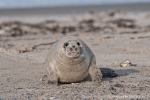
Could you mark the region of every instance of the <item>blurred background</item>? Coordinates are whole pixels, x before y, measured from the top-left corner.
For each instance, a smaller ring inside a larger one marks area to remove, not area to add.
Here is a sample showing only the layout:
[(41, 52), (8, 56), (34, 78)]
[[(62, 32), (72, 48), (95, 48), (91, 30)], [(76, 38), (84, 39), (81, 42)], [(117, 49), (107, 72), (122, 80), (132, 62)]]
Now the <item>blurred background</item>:
[(22, 8), (37, 7), (51, 7), (66, 6), (78, 6), (93, 5), (97, 5), (112, 4), (123, 4), (127, 3), (125, 4), (136, 3), (150, 3), (150, 0), (0, 0), (0, 8)]
[(37, 16), (46, 15), (65, 15), (63, 14), (71, 15), (83, 13), (89, 11), (93, 11), (97, 12), (104, 11), (113, 10), (132, 11), (138, 12), (141, 11), (149, 11), (150, 7), (150, 0), (41, 0), (43, 1), (39, 0), (0, 0), (0, 16), (8, 17), (8, 15), (12, 17), (13, 16), (24, 16), (28, 14), (29, 15), (39, 15)]

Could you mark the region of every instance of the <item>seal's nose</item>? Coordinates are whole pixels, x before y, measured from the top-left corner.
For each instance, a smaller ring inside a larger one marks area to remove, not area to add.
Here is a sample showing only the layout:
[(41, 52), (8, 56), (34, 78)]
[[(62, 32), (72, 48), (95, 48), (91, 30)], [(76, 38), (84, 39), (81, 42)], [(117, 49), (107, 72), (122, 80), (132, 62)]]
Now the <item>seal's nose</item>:
[(73, 48), (75, 48), (74, 44), (72, 47)]

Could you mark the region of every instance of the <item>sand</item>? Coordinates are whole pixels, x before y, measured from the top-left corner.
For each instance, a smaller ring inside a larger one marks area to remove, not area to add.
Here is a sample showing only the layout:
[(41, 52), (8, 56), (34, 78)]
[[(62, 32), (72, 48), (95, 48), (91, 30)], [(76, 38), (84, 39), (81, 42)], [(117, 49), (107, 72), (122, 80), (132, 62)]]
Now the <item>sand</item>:
[[(94, 13), (94, 12), (79, 14), (81, 15), (62, 17), (54, 19), (45, 19), (43, 16), (41, 21), (35, 16), (33, 21), (31, 17), (26, 18), (18, 19), (13, 18), (5, 20), (1, 20), (0, 27), (0, 100), (38, 100), (82, 100), (120, 100), (139, 99), (146, 100), (150, 99), (150, 56), (150, 41), (150, 12), (128, 12), (116, 11), (112, 12), (104, 12)], [(53, 43), (59, 39), (68, 35), (73, 35), (81, 38), (92, 50), (96, 57), (98, 67), (103, 68), (110, 68), (116, 70), (114, 71), (120, 75), (115, 78), (105, 78), (98, 84), (89, 84), (84, 82), (80, 83), (66, 84), (62, 84), (58, 86), (54, 86), (46, 84), (46, 82), (41, 79), (42, 76), (47, 74), (44, 67), (45, 59)], [(132, 62), (132, 66), (120, 67), (120, 63), (128, 59)]]

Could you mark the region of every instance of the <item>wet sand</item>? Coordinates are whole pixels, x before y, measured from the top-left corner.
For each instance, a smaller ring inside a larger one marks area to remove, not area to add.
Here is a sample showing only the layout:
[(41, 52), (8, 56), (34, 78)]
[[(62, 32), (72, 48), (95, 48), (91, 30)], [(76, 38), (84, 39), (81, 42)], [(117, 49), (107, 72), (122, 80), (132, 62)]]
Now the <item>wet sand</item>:
[[(31, 99), (48, 100), (52, 99), (55, 100), (74, 100), (97, 100), (101, 99), (108, 100), (116, 99), (120, 100), (129, 99), (150, 99), (150, 72), (149, 74), (150, 66), (150, 47), (149, 49), (150, 43), (150, 12), (139, 12), (107, 11), (107, 12), (104, 11), (100, 12), (96, 12), (84, 13), (76, 15), (70, 16), (53, 18), (49, 17), (35, 17), (26, 16), (21, 19), (14, 15), (12, 19), (8, 17), (3, 21), (1, 17), (0, 30), (0, 95), (0, 99), (4, 100), (17, 99), (23, 99), (33, 100)], [(58, 86), (52, 86), (41, 80), (41, 76), (46, 75), (46, 72), (44, 66), (46, 56), (50, 50), (53, 43), (59, 39), (68, 35), (72, 35), (80, 37), (92, 50), (96, 57), (97, 65), (101, 68), (109, 68), (113, 69), (120, 75), (115, 78), (103, 78), (102, 82), (97, 85), (93, 84), (86, 84), (86, 85), (82, 82), (78, 84), (62, 84)], [(133, 65), (125, 67), (120, 67), (120, 63), (127, 59), (129, 59)]]

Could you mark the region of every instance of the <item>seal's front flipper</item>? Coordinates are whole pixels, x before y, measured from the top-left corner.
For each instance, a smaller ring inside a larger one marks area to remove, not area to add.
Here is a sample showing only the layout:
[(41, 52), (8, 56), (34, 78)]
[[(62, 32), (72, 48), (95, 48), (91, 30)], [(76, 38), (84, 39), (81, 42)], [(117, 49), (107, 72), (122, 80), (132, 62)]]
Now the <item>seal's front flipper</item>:
[(48, 77), (48, 84), (53, 85), (58, 85), (58, 82), (59, 78), (57, 73), (53, 71), (53, 73), (52, 71)]
[(109, 77), (110, 78), (117, 77), (118, 75), (113, 69), (109, 68), (100, 68), (102, 75), (103, 73), (103, 78)]
[(89, 73), (92, 81), (95, 81), (100, 82), (102, 78), (102, 74), (98, 67), (92, 66), (89, 68)]

